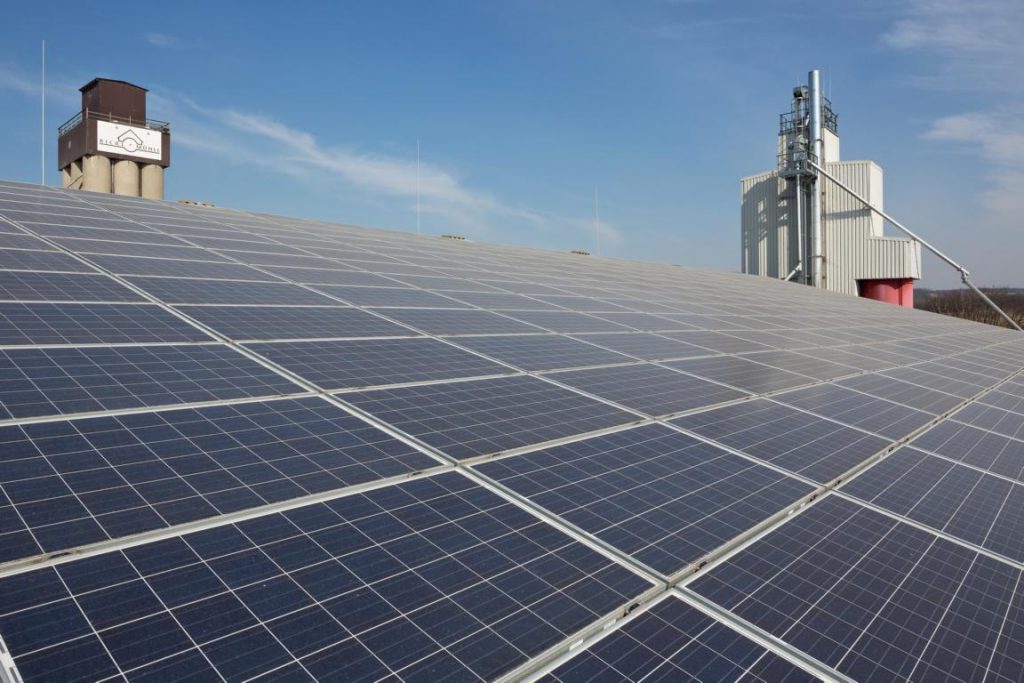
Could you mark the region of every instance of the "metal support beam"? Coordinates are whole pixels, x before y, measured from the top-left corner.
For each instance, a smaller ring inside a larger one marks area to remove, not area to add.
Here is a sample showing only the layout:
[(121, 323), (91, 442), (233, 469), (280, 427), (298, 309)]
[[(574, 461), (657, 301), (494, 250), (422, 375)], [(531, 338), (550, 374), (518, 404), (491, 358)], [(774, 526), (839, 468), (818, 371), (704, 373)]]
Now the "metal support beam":
[(970, 280), (970, 272), (962, 265), (958, 263), (885, 212), (871, 204), (868, 200), (844, 184), (828, 172), (818, 163), (808, 160), (808, 166), (816, 171), (818, 176), (823, 176), (863, 204), (872, 211), (930, 251), (936, 256), (959, 272), (962, 282), (976, 293), (982, 300), (1002, 317), (1011, 327), (1024, 332), (1022, 327), (996, 304)]

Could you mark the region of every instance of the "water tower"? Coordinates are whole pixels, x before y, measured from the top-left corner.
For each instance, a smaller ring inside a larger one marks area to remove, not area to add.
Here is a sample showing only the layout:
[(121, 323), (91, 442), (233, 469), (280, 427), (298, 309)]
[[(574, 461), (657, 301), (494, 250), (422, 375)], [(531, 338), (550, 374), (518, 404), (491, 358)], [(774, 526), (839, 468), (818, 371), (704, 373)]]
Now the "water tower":
[[(790, 111), (780, 115), (776, 169), (741, 179), (741, 266), (744, 273), (797, 281), (812, 286), (913, 307), (913, 281), (921, 277), (920, 243), (912, 239), (884, 236), (883, 229), (883, 170), (871, 160), (841, 161), (837, 116), (821, 90), (819, 71), (810, 71), (807, 85), (794, 87)], [(832, 177), (871, 203), (877, 211), (818, 174), (807, 162), (819, 163)]]
[(168, 123), (148, 119), (146, 109), (146, 89), (124, 81), (96, 77), (80, 89), (82, 96), (82, 106), (79, 112), (58, 129), (58, 160), (64, 187), (154, 199), (164, 199), (164, 169), (170, 165), (170, 131)]

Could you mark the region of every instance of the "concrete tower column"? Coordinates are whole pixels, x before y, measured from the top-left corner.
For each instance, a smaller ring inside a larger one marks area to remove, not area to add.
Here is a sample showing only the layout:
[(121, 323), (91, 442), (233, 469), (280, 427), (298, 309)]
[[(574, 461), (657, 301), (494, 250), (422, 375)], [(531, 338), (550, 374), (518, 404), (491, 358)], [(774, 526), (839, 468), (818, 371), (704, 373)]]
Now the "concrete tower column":
[(137, 162), (129, 160), (116, 160), (113, 166), (113, 193), (119, 195), (140, 197), (140, 175), (139, 166)]
[(84, 157), (82, 161), (82, 180), (81, 189), (95, 192), (110, 193), (112, 185), (111, 168), (111, 161), (109, 157), (98, 155), (90, 155)]
[(157, 164), (144, 164), (141, 169), (141, 196), (150, 199), (162, 200), (164, 197), (164, 168)]

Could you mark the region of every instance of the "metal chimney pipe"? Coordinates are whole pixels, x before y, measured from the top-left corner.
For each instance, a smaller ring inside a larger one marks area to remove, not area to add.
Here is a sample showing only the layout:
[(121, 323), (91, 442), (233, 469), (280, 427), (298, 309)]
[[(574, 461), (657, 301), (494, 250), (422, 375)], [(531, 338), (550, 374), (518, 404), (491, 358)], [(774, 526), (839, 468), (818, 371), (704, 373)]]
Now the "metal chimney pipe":
[[(823, 283), (822, 220), (822, 183), (818, 174), (811, 176), (811, 194), (809, 224), (811, 241), (810, 250), (810, 259), (811, 281), (814, 287), (821, 287)], [(820, 80), (820, 70), (815, 69), (809, 72), (809, 132), (812, 160), (816, 164), (823, 164), (822, 107), (822, 100)]]

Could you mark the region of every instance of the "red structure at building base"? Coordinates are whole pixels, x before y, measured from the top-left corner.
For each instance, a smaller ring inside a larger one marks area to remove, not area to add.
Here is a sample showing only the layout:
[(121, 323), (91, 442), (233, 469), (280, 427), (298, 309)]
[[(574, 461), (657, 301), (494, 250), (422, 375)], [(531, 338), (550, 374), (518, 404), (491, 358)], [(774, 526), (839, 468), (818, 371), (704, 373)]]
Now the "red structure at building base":
[(906, 307), (913, 307), (913, 278), (905, 279), (881, 279), (859, 280), (858, 285), (859, 295), (862, 297)]

